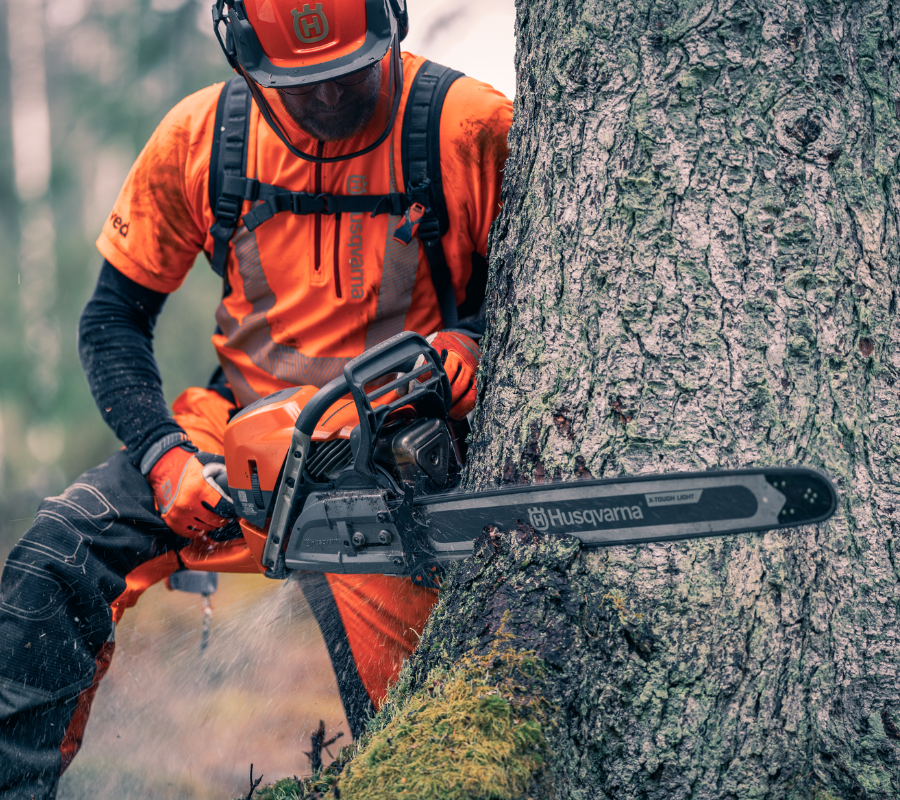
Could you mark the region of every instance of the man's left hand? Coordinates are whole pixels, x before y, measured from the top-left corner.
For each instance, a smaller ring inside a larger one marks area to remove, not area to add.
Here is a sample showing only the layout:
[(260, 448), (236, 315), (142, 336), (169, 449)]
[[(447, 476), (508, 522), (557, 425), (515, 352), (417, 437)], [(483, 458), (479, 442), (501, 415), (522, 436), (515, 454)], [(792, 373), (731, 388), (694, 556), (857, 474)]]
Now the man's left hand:
[(427, 340), (440, 356), (445, 350), (447, 354), (444, 363), (444, 367), (450, 383), (452, 396), (452, 404), (449, 417), (457, 421), (462, 420), (474, 409), (477, 397), (476, 388), (476, 376), (480, 358), (480, 349), (478, 344), (468, 336), (458, 332), (442, 331), (428, 336)]

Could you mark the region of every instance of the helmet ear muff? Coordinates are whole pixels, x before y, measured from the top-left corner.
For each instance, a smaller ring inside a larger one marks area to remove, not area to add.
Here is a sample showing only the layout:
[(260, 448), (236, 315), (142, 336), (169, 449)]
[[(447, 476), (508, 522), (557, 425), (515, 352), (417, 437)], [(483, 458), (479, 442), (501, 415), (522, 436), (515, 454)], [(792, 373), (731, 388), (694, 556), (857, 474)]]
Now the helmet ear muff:
[[(214, 33), (229, 64), (233, 69), (238, 70), (238, 65), (236, 58), (236, 48), (232, 26), (232, 21), (229, 16), (225, 11), (225, 0), (217, 0), (216, 4), (212, 7), (212, 12), (214, 27)], [(220, 26), (224, 26), (224, 37), (220, 30)]]

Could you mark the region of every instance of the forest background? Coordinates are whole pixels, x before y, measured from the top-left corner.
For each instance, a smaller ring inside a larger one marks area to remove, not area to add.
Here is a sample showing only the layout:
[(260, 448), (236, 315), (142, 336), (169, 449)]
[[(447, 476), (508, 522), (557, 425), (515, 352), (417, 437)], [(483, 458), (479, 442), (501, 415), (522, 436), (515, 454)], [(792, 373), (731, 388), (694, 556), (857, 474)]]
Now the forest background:
[[(31, 523), (41, 498), (60, 492), (82, 472), (103, 460), (120, 445), (101, 420), (83, 378), (76, 351), (77, 319), (93, 288), (102, 260), (93, 244), (134, 159), (164, 114), (183, 96), (231, 74), (211, 31), (210, 0), (33, 0), (14, 4), (0, 2), (0, 562)], [(306, 769), (303, 751), (310, 730), (321, 715), (337, 731), (343, 719), (324, 649), (301, 599), (261, 579), (226, 575), (214, 599), (215, 613), (210, 651), (199, 660), (200, 599), (155, 587), (126, 618), (118, 634), (118, 655), (97, 699), (84, 749), (62, 783), (61, 800), (85, 797), (227, 797), (244, 787), (252, 760), (268, 780)], [(411, 31), (403, 48), (461, 70), (514, 96), (514, 3), (500, 0), (480, 9), (439, 0), (410, 0)], [(217, 363), (209, 340), (221, 286), (202, 256), (183, 287), (167, 303), (158, 326), (155, 347), (169, 403), (187, 386), (204, 384)]]

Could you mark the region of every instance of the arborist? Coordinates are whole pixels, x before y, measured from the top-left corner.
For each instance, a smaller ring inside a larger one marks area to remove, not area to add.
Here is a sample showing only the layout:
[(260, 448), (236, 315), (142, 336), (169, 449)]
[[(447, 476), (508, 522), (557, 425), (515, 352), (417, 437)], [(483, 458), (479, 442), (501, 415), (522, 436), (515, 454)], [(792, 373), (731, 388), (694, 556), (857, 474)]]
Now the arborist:
[[(166, 115), (135, 163), (97, 242), (105, 263), (80, 322), (79, 351), (89, 386), (103, 417), (126, 447), (39, 507), (34, 524), (8, 557), (0, 585), (0, 798), (55, 798), (59, 777), (80, 747), (92, 700), (113, 656), (116, 624), (145, 589), (182, 568), (259, 572), (240, 537), (218, 542), (216, 533), (228, 523), (226, 503), (202, 476), (202, 465), (221, 452), (224, 428), (236, 410), (275, 391), (295, 385), (323, 386), (365, 349), (405, 329), (431, 336), (451, 379), (455, 420), (472, 411), (483, 321), (488, 231), (497, 213), (512, 110), (510, 101), (489, 86), (399, 49), (409, 23), (404, 0), (216, 0), (214, 30), (236, 77), (187, 97)], [(302, 586), (325, 636), (352, 732), (356, 735), (413, 648), (436, 598), (435, 591), (413, 586), (409, 579), (372, 575), (307, 575)], [(154, 327), (168, 294), (178, 289), (201, 250), (224, 281), (212, 342), (221, 365), (207, 388), (189, 388), (167, 409), (152, 345)]]

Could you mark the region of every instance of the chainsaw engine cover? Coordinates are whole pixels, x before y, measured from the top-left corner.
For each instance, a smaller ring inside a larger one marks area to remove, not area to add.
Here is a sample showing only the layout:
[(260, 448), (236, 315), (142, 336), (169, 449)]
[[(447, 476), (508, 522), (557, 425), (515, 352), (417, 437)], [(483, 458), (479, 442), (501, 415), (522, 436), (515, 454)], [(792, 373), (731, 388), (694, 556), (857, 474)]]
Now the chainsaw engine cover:
[(364, 573), (407, 574), (408, 566), (402, 544), (403, 537), (383, 492), (370, 493), (330, 492), (310, 494), (300, 516), (292, 528), (285, 555), (285, 566), (291, 570), (297, 569), (341, 573)]
[[(272, 512), (273, 494), (280, 479), (285, 457), (290, 446), (296, 420), (304, 407), (319, 390), (315, 385), (285, 389), (261, 399), (241, 410), (227, 425), (224, 438), (225, 460), (229, 491), (238, 514), (257, 527), (264, 528)], [(308, 461), (304, 473), (305, 492), (330, 488), (334, 479), (350, 460), (350, 436), (359, 421), (354, 402), (348, 398), (338, 401), (326, 412), (313, 433)]]

